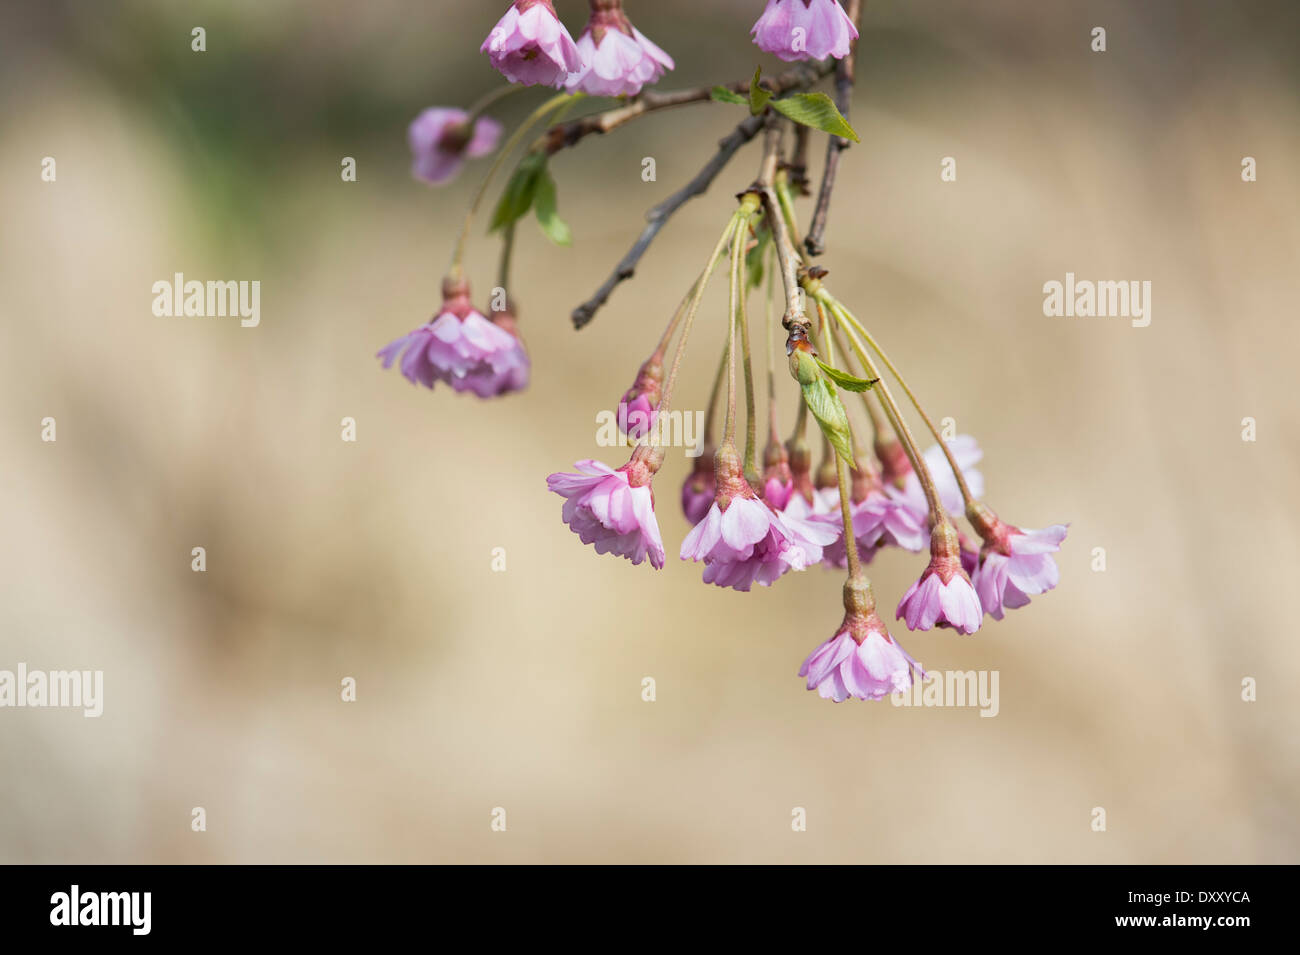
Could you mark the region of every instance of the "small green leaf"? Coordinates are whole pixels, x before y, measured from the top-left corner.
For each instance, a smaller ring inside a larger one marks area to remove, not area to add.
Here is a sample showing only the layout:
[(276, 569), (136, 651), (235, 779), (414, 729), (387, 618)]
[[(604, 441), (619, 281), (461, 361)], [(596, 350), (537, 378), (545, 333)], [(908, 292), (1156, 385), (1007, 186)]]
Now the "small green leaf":
[(763, 112), (772, 96), (770, 92), (760, 87), (761, 65), (756, 70), (750, 85), (749, 104), (751, 115), (757, 116)]
[(523, 157), (503, 191), (490, 224), (490, 231), (496, 231), (525, 216), (534, 203), (539, 179), (545, 173), (546, 157), (542, 152), (534, 153), (530, 152)]
[(543, 166), (538, 176), (534, 192), (534, 207), (538, 221), (545, 235), (554, 243), (561, 246), (571, 245), (572, 237), (570, 228), (558, 215), (555, 183), (548, 170)]
[(802, 393), (809, 410), (813, 414), (826, 437), (839, 455), (849, 464), (853, 465), (850, 431), (847, 413), (833, 386), (823, 378), (818, 378), (812, 382), (802, 386)]
[(819, 366), (832, 380), (845, 389), (857, 393), (864, 392), (871, 389), (880, 379), (863, 379), (833, 367), (820, 359), (816, 359)]
[(749, 101), (747, 98), (723, 86), (714, 86), (711, 91), (711, 97), (714, 101), (738, 105), (748, 105)]
[(824, 92), (798, 94), (771, 102), (772, 108), (796, 122), (856, 142), (860, 142), (860, 138), (840, 113), (833, 102)]

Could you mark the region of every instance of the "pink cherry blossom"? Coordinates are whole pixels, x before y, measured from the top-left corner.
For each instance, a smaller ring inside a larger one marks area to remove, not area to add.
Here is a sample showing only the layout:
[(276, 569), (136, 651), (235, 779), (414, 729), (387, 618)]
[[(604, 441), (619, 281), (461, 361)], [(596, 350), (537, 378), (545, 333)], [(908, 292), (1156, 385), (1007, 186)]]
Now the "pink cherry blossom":
[(528, 383), (529, 359), (512, 327), (513, 323), (505, 327), (490, 321), (470, 304), (468, 286), (462, 282), (446, 282), (444, 286), (444, 300), (441, 310), (430, 322), (391, 342), (377, 353), (385, 369), (400, 358), (400, 371), (412, 382), (432, 389), (436, 381), (446, 383), (459, 392), (470, 392), (485, 398), (520, 389)]
[(683, 542), (680, 553), (681, 559), (705, 562), (704, 582), (748, 592), (754, 583), (769, 586), (789, 570), (804, 570), (808, 562), (804, 552), (780, 517), (756, 497), (737, 496), (723, 510), (715, 499), (703, 520), (694, 527)]
[(648, 558), (653, 567), (660, 569), (664, 566), (665, 553), (655, 514), (650, 480), (654, 472), (635, 457), (620, 469), (613, 469), (599, 461), (586, 460), (576, 463), (577, 473), (554, 473), (547, 478), (548, 489), (566, 498), (562, 512), (563, 519), (585, 544), (593, 544), (598, 553), (619, 555), (637, 564)]
[(1023, 530), (994, 518), (991, 527), (979, 528), (985, 540), (973, 581), (983, 610), (996, 620), (1003, 619), (1005, 609), (1014, 609), (1027, 605), (1031, 595), (1041, 594), (1055, 587), (1059, 580), (1059, 570), (1050, 553), (1058, 551), (1068, 531), (1068, 525), (1058, 524), (1039, 530)]
[(558, 18), (551, 0), (516, 0), (492, 30), (479, 50), (488, 54), (492, 65), (512, 83), (558, 87), (583, 66), (582, 59), (570, 34)]
[(582, 61), (582, 68), (566, 80), (566, 89), (598, 96), (634, 96), (646, 85), (656, 82), (666, 70), (672, 70), (675, 65), (671, 57), (633, 26), (623, 11), (620, 0), (596, 0), (592, 5), (591, 18), (576, 44)]
[(896, 614), (912, 630), (928, 630), (935, 626), (951, 627), (964, 634), (974, 633), (981, 625), (983, 611), (975, 590), (961, 564), (960, 546), (955, 528), (946, 522), (935, 527), (931, 543), (931, 561), (919, 579), (913, 583), (898, 605)]
[(716, 495), (705, 516), (688, 534), (680, 549), (680, 559), (704, 562), (704, 582), (748, 592), (755, 582), (768, 587), (789, 570), (804, 570), (808, 563), (807, 556), (782, 518), (757, 497), (743, 475), (738, 454), (733, 444), (724, 444), (715, 455)]
[(480, 117), (470, 126), (468, 113), (460, 109), (436, 107), (424, 110), (408, 127), (408, 141), (412, 155), (412, 176), (434, 185), (445, 183), (455, 177), (466, 159), (484, 156), (494, 151), (502, 131), (500, 123), (489, 117)]
[(883, 622), (873, 611), (866, 614), (848, 614), (838, 633), (813, 651), (800, 668), (799, 675), (807, 678), (807, 689), (816, 689), (821, 697), (841, 702), (851, 697), (864, 700), (880, 700), (893, 693), (909, 690), (913, 683), (913, 668), (924, 678), (924, 670), (890, 635)]
[(755, 44), (761, 49), (787, 61), (808, 59), (843, 58), (851, 52), (851, 41), (858, 37), (858, 31), (837, 0), (768, 0), (766, 8), (751, 30)]

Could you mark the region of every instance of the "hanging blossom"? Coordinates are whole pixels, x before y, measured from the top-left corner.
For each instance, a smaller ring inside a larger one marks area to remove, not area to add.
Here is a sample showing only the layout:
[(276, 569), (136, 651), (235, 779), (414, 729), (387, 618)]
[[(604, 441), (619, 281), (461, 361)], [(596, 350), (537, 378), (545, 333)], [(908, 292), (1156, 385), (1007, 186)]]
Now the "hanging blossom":
[(837, 0), (768, 0), (766, 8), (751, 30), (754, 42), (759, 48), (787, 62), (808, 59), (843, 58), (849, 55), (852, 43), (858, 36), (858, 31)]
[(558, 87), (583, 68), (583, 61), (571, 36), (559, 19), (550, 0), (516, 0), (481, 45), (480, 52), (487, 53), (492, 65), (512, 83)]
[(1030, 603), (1030, 596), (1044, 593), (1056, 586), (1059, 580), (1059, 570), (1051, 554), (1059, 550), (1068, 530), (1068, 525), (1057, 524), (1041, 529), (1023, 530), (1000, 520), (986, 505), (977, 504), (967, 510), (968, 518), (983, 540), (979, 561), (973, 580), (983, 611), (996, 620), (1003, 619), (1005, 609), (1017, 609)]
[(896, 614), (912, 630), (928, 630), (935, 626), (948, 627), (968, 635), (979, 629), (983, 615), (981, 603), (961, 562), (960, 547), (956, 529), (946, 521), (934, 527), (931, 537), (931, 561), (918, 581), (914, 582), (899, 603)]
[(461, 279), (448, 278), (443, 284), (444, 301), (439, 312), (430, 322), (391, 342), (377, 353), (385, 370), (400, 358), (400, 372), (412, 382), (433, 389), (435, 382), (443, 382), (459, 392), (471, 392), (485, 399), (527, 387), (530, 362), (516, 331), (513, 310), (495, 313), (496, 321), (490, 320), (471, 305), (468, 283)]
[(633, 440), (640, 439), (649, 433), (657, 421), (657, 410), (662, 395), (663, 375), (662, 356), (656, 352), (641, 367), (633, 384), (624, 394), (619, 403), (617, 414), (617, 423), (620, 431)]
[(408, 141), (412, 155), (412, 176), (434, 185), (445, 183), (456, 176), (467, 158), (477, 158), (491, 153), (496, 149), (502, 130), (501, 124), (490, 117), (482, 116), (471, 122), (468, 112), (455, 108), (435, 107), (424, 110), (408, 127)]
[(841, 702), (851, 697), (863, 700), (879, 700), (895, 692), (906, 692), (913, 684), (913, 668), (924, 679), (924, 670), (893, 638), (875, 611), (874, 598), (864, 578), (851, 578), (844, 587), (845, 616), (837, 634), (813, 651), (800, 667), (799, 676), (807, 678), (807, 688), (818, 692), (821, 697)]
[(636, 449), (628, 463), (615, 470), (599, 461), (587, 460), (576, 463), (577, 472), (554, 473), (547, 478), (548, 489), (565, 498), (561, 517), (585, 544), (592, 544), (598, 553), (624, 557), (636, 565), (648, 558), (653, 568), (660, 569), (664, 566), (665, 553), (655, 513), (651, 482), (663, 459), (662, 452), (643, 446)]
[(680, 549), (680, 559), (705, 563), (703, 582), (748, 592), (754, 583), (769, 586), (789, 570), (804, 570), (808, 563), (807, 556), (782, 518), (757, 497), (742, 472), (739, 457), (733, 443), (720, 447), (715, 457), (716, 495), (705, 516), (686, 537)]
[(571, 92), (578, 91), (597, 96), (633, 96), (640, 92), (643, 86), (656, 82), (665, 72), (675, 67), (673, 59), (634, 27), (623, 10), (621, 0), (591, 0), (591, 16), (576, 44), (583, 66), (567, 78), (566, 87)]

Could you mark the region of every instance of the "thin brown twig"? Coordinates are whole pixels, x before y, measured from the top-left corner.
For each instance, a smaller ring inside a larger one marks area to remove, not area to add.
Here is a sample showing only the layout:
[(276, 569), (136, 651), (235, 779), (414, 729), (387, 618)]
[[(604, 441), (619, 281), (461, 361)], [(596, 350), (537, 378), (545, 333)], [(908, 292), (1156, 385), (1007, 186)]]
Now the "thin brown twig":
[(647, 223), (637, 240), (591, 298), (573, 310), (571, 317), (575, 328), (580, 330), (589, 323), (617, 286), (633, 276), (639, 261), (670, 217), (690, 199), (704, 193), (717, 175), (726, 165), (737, 150), (755, 136), (763, 123), (762, 117), (749, 117), (735, 128), (732, 133), (720, 141), (718, 151), (691, 181), (650, 210), (646, 215)]
[[(764, 116), (749, 116), (719, 142), (717, 152), (687, 184), (648, 211), (646, 215), (647, 223), (635, 242), (591, 298), (573, 310), (571, 318), (576, 329), (581, 329), (591, 321), (618, 285), (632, 277), (639, 262), (669, 218), (690, 199), (703, 194), (738, 150), (753, 138), (764, 125)], [(712, 87), (666, 93), (645, 92), (634, 102), (613, 110), (574, 120), (554, 127), (533, 146), (552, 153), (572, 145), (587, 135), (606, 132), (651, 111), (709, 99)], [(761, 82), (774, 95), (810, 87), (830, 73), (833, 68), (828, 61), (802, 63), (790, 70)], [(728, 88), (738, 92), (748, 92), (748, 83), (734, 83)]]
[[(850, 141), (846, 138), (831, 136), (828, 140), (823, 176), (817, 201), (808, 233), (804, 240), (804, 247), (809, 255), (816, 256), (825, 252), (825, 231), (841, 153), (850, 146)], [(849, 55), (838, 62), (835, 79), (836, 105), (840, 113), (847, 119), (849, 115), (855, 78), (855, 64), (857, 45), (857, 39), (852, 41)], [(846, 12), (856, 27), (860, 29), (862, 0), (849, 0)]]
[[(533, 145), (531, 149), (552, 155), (576, 144), (588, 135), (606, 133), (644, 115), (675, 107), (709, 101), (712, 95), (713, 86), (701, 86), (669, 91), (645, 90), (629, 103), (551, 126)], [(804, 62), (773, 77), (763, 79), (760, 84), (775, 96), (794, 90), (807, 88), (831, 73), (834, 66), (829, 62)], [(732, 92), (747, 96), (749, 90), (749, 80), (723, 85)]]

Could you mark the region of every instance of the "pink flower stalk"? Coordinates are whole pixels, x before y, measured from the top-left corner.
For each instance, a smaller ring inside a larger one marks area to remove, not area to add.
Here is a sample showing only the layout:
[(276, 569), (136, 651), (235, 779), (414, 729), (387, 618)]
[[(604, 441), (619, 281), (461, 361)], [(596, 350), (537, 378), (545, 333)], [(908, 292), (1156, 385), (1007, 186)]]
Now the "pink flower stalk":
[(412, 155), (412, 176), (434, 185), (442, 184), (454, 178), (463, 165), (466, 158), (477, 158), (495, 151), (502, 129), (501, 124), (489, 117), (480, 117), (471, 124), (465, 111), (453, 108), (434, 107), (422, 111), (408, 127), (408, 141)]
[(789, 570), (804, 570), (808, 562), (804, 551), (782, 519), (756, 496), (742, 472), (739, 456), (733, 444), (724, 444), (715, 455), (716, 495), (705, 516), (689, 533), (681, 546), (680, 557), (684, 560), (702, 561), (705, 565), (703, 582), (748, 592), (755, 582), (768, 587)]
[(633, 384), (625, 393), (619, 403), (617, 419), (619, 430), (633, 440), (637, 440), (647, 435), (653, 428), (657, 419), (657, 409), (662, 397), (663, 374), (662, 357), (656, 354), (643, 363)]
[(692, 472), (683, 484), (682, 491), (682, 508), (687, 521), (693, 526), (698, 524), (704, 519), (713, 503), (716, 491), (714, 448), (708, 444), (696, 460)]
[(591, 16), (576, 45), (582, 60), (582, 68), (567, 78), (566, 87), (570, 92), (579, 91), (598, 96), (632, 96), (638, 94), (644, 85), (656, 82), (666, 70), (672, 70), (675, 65), (671, 57), (637, 30), (623, 12), (621, 0), (591, 0)]
[(935, 626), (950, 627), (964, 634), (974, 633), (981, 625), (983, 611), (975, 590), (961, 565), (960, 546), (955, 528), (946, 521), (934, 527), (931, 537), (931, 560), (925, 572), (911, 586), (898, 605), (896, 617), (904, 620), (910, 630), (928, 630)]
[(562, 512), (563, 519), (585, 544), (593, 544), (598, 553), (622, 556), (637, 565), (647, 558), (655, 569), (663, 569), (665, 553), (655, 514), (651, 481), (662, 460), (662, 453), (638, 448), (628, 463), (615, 470), (593, 459), (577, 462), (578, 473), (554, 473), (547, 478), (548, 489), (566, 498)]
[(432, 389), (438, 380), (460, 392), (471, 392), (483, 398), (492, 397), (524, 387), (528, 381), (529, 359), (513, 329), (513, 316), (499, 324), (490, 321), (470, 304), (468, 284), (461, 280), (447, 279), (443, 285), (444, 300), (440, 311), (430, 322), (391, 342), (377, 353), (386, 370), (400, 357), (400, 371), (412, 382)]
[(968, 517), (984, 541), (974, 579), (974, 585), (984, 611), (997, 620), (1003, 619), (1005, 609), (1015, 609), (1030, 604), (1029, 596), (1041, 594), (1055, 587), (1059, 580), (1059, 570), (1050, 553), (1058, 551), (1068, 531), (1068, 525), (1056, 524), (1040, 530), (1024, 530), (1001, 521), (984, 505), (968, 509)]
[(836, 635), (813, 651), (800, 668), (799, 675), (807, 678), (807, 689), (816, 689), (821, 697), (841, 702), (850, 697), (866, 700), (879, 700), (893, 693), (909, 690), (913, 683), (913, 668), (925, 679), (924, 670), (890, 635), (885, 625), (875, 611), (874, 599), (864, 577), (847, 581), (844, 591), (846, 610), (844, 619)]
[(558, 87), (572, 74), (582, 69), (583, 61), (571, 36), (557, 16), (551, 0), (516, 0), (483, 42), (480, 51), (488, 54), (492, 65), (512, 83)]
[(760, 49), (773, 54), (785, 61), (812, 59), (820, 60), (830, 56), (838, 59), (847, 56), (851, 50), (851, 41), (858, 37), (858, 31), (837, 0), (768, 0), (766, 8), (751, 30), (754, 42)]

